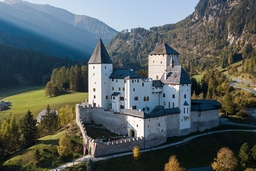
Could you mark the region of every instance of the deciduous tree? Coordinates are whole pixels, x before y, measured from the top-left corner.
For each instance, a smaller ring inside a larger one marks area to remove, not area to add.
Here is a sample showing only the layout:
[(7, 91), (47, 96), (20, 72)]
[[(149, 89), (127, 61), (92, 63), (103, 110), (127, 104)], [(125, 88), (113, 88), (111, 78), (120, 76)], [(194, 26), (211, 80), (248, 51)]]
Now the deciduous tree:
[(138, 160), (141, 156), (140, 150), (138, 146), (135, 146), (133, 149), (133, 156), (135, 160)]
[(235, 169), (237, 165), (238, 160), (237, 159), (234, 154), (229, 148), (225, 147), (224, 147), (220, 149), (217, 154), (217, 158), (214, 158), (214, 162), (211, 165), (214, 170), (219, 171), (231, 171)]
[(70, 153), (71, 155), (72, 150), (72, 146), (71, 141), (68, 135), (65, 134), (60, 140), (59, 142), (59, 146), (57, 148), (58, 152), (60, 156), (60, 157), (64, 157), (69, 155)]
[(178, 160), (175, 155), (174, 155), (170, 157), (168, 163), (165, 164), (164, 171), (185, 171), (185, 168), (181, 167), (180, 168), (180, 164)]

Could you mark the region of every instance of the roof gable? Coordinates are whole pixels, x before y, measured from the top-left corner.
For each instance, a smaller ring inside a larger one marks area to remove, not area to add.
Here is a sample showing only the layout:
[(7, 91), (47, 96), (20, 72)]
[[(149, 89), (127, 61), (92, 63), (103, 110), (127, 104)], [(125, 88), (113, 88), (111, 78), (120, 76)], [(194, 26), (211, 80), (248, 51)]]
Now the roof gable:
[(92, 54), (90, 60), (89, 58), (88, 64), (112, 64), (112, 61), (103, 43), (101, 39), (100, 38)]
[(150, 54), (151, 55), (178, 55), (180, 54), (168, 45), (169, 44), (164, 43), (160, 45), (155, 48)]
[(161, 80), (163, 83), (172, 84), (191, 84), (191, 82), (190, 78), (185, 71), (181, 66), (174, 66), (174, 67), (168, 70), (167, 69), (167, 74), (166, 79), (165, 77), (164, 79), (165, 75), (164, 73), (162, 77), (161, 76)]
[(114, 70), (112, 74), (111, 73), (110, 78), (119, 79), (123, 79), (127, 77), (131, 78), (129, 79), (134, 79), (141, 78), (141, 76), (140, 76), (129, 69), (124, 70), (118, 69), (116, 70)]

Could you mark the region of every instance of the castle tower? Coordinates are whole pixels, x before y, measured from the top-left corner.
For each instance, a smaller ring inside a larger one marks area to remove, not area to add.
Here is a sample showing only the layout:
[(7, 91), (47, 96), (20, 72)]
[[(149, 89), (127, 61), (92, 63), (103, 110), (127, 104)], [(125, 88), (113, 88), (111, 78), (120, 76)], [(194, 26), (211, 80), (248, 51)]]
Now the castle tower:
[(88, 103), (95, 107), (102, 107), (106, 109), (108, 109), (110, 104), (110, 99), (111, 101), (109, 87), (110, 87), (109, 78), (113, 71), (113, 65), (109, 55), (101, 39), (99, 39), (99, 40), (88, 63), (88, 96), (89, 98)]
[(148, 78), (152, 78), (154, 80), (159, 80), (166, 70), (170, 67), (170, 63), (172, 64), (172, 68), (174, 66), (180, 66), (179, 53), (165, 43), (163, 43), (155, 48), (155, 50), (150, 53), (148, 57)]

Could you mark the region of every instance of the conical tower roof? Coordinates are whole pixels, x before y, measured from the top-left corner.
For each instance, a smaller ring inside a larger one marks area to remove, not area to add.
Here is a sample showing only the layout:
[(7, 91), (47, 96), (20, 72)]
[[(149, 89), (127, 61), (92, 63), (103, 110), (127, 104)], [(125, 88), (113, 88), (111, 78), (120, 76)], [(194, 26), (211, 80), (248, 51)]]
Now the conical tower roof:
[(150, 54), (151, 55), (178, 55), (180, 54), (168, 45), (169, 44), (164, 43), (160, 45), (155, 48)]
[(100, 38), (94, 50), (92, 55), (91, 56), (90, 61), (89, 59), (88, 64), (112, 64), (112, 61), (103, 43), (101, 39)]

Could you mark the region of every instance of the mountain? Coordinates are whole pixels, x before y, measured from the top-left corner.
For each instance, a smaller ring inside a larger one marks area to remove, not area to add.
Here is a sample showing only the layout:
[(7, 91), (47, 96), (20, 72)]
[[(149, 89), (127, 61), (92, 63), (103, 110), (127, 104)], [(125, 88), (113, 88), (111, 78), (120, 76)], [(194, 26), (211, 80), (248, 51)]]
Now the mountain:
[[(0, 4), (0, 21), (9, 27), (9, 29), (5, 29), (0, 30), (0, 34), (4, 37), (8, 37), (10, 39), (1, 39), (0, 43), (22, 48), (38, 51), (48, 54), (52, 54), (55, 56), (68, 56), (74, 59), (80, 58), (77, 55), (89, 57), (99, 37), (103, 38), (103, 41), (107, 42), (114, 37), (117, 31), (98, 20), (87, 16), (75, 15), (65, 10), (48, 5), (42, 5), (32, 4), (25, 1), (17, 0), (7, 0)], [(27, 46), (27, 44), (31, 44), (25, 35), (29, 35), (30, 39), (34, 42), (34, 46)], [(16, 37), (13, 37), (13, 30), (21, 30), (21, 32), (26, 32), (26, 34), (20, 34), (20, 31), (17, 31)], [(10, 37), (17, 38), (19, 39), (13, 39)], [(38, 43), (42, 45), (38, 47)], [(46, 48), (41, 48), (43, 46)]]
[(179, 52), (181, 53), (181, 62), (188, 73), (191, 75), (195, 74), (209, 68), (217, 67), (222, 63), (228, 65), (245, 57), (244, 52), (248, 47), (256, 48), (255, 39), (256, 41), (256, 1), (246, 0), (200, 0), (196, 7), (194, 12), (183, 20), (177, 23), (157, 27), (153, 27), (148, 30), (141, 28), (136, 28), (129, 31), (124, 31), (117, 34), (113, 40), (106, 46), (117, 67), (123, 67), (124, 62), (127, 67), (136, 66), (136, 68), (146, 68), (147, 64), (147, 55), (160, 43), (166, 42)]

